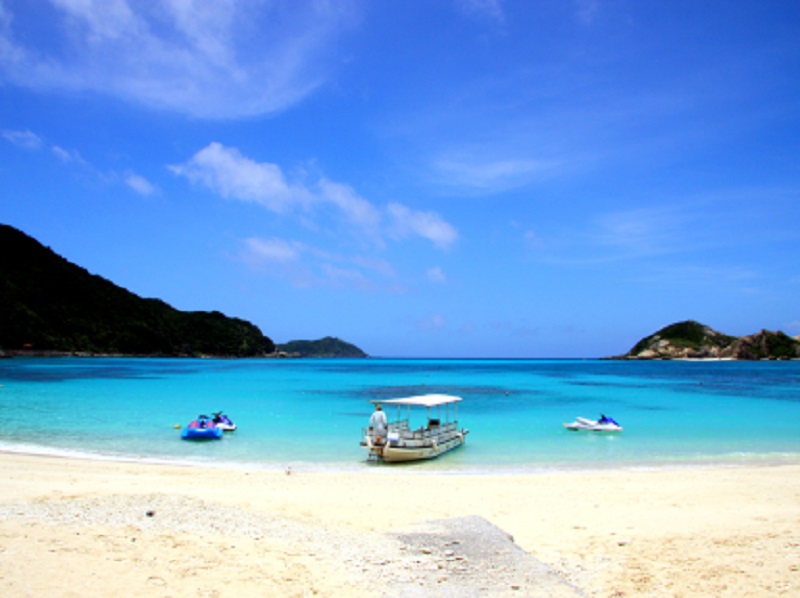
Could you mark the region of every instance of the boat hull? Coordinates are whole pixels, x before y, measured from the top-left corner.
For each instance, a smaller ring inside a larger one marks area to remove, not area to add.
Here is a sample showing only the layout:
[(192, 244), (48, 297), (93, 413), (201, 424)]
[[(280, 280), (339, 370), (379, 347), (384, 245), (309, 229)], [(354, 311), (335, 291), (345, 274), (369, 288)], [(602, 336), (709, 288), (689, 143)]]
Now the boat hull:
[(182, 435), (182, 439), (187, 440), (213, 440), (222, 438), (223, 432), (221, 428), (214, 426), (215, 427), (197, 428), (188, 427), (183, 430)]
[(467, 430), (462, 430), (451, 435), (446, 439), (433, 439), (421, 443), (417, 442), (410, 446), (405, 440), (398, 442), (390, 440), (384, 444), (374, 444), (373, 439), (367, 435), (363, 444), (370, 452), (370, 457), (375, 457), (386, 463), (397, 463), (432, 459), (462, 446), (465, 442)]
[(456, 436), (442, 443), (435, 443), (428, 446), (418, 447), (402, 447), (387, 445), (381, 448), (380, 458), (385, 462), (393, 463), (414, 461), (432, 459), (457, 448), (463, 445), (465, 441), (465, 437), (463, 433), (458, 433)]
[(600, 423), (599, 421), (578, 417), (575, 422), (562, 424), (567, 429), (573, 431), (587, 431), (613, 433), (620, 432), (622, 431), (622, 427), (615, 422)]

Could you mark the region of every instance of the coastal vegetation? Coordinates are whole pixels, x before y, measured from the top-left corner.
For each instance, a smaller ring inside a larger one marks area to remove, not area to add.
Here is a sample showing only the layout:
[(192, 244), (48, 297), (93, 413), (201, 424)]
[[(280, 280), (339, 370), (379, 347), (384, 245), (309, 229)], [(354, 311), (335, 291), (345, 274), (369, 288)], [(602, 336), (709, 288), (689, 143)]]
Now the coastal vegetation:
[(161, 300), (143, 298), (68, 261), (26, 234), (8, 225), (0, 226), (0, 349), (5, 355), (24, 354), (67, 354), (173, 356), (261, 356), (274, 354), (276, 345), (253, 324), (241, 319), (228, 317), (217, 311), (179, 311)]
[(355, 345), (346, 342), (336, 337), (326, 337), (317, 341), (301, 340), (291, 341), (277, 346), (278, 351), (290, 357), (315, 357), (362, 358), (369, 356)]
[(701, 359), (705, 358), (749, 360), (768, 359), (800, 359), (800, 341), (780, 331), (763, 330), (754, 334), (738, 337), (724, 334), (696, 321), (688, 320), (667, 326), (641, 340), (627, 353), (617, 359)]

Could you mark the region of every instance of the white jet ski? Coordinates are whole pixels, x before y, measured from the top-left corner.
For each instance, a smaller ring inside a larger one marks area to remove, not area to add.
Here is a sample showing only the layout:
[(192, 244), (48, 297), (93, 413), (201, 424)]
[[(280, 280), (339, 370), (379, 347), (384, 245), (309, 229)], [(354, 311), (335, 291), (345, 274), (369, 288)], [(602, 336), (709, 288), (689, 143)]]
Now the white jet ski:
[(595, 420), (579, 417), (572, 423), (563, 423), (564, 427), (569, 430), (578, 431), (583, 430), (599, 432), (620, 432), (624, 429), (614, 419), (601, 414), (600, 418)]

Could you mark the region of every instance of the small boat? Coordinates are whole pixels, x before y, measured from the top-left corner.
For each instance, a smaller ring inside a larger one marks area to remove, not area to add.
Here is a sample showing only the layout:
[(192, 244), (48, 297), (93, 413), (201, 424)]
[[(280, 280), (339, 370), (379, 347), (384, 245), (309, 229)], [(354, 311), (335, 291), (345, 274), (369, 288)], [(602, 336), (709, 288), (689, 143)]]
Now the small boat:
[(212, 414), (212, 419), (215, 425), (223, 430), (223, 432), (234, 431), (236, 430), (236, 426), (234, 422), (226, 415), (221, 411)]
[(577, 417), (575, 422), (562, 424), (569, 430), (578, 431), (583, 430), (599, 432), (620, 432), (624, 429), (614, 419), (601, 414), (600, 418), (596, 420), (586, 419), (588, 418)]
[(212, 419), (205, 415), (201, 415), (196, 419), (191, 421), (184, 429), (182, 433), (182, 439), (187, 440), (212, 440), (222, 438), (223, 434), (223, 429), (216, 425)]
[[(361, 445), (369, 451), (369, 458), (389, 463), (415, 461), (435, 458), (464, 444), (468, 429), (458, 429), (458, 403), (463, 399), (455, 396), (436, 394), (424, 395), (380, 401), (371, 401), (377, 405), (397, 406), (396, 418), (389, 418), (385, 438), (376, 434), (376, 430), (370, 427), (363, 430)], [(411, 428), (410, 423), (411, 407), (423, 407), (427, 410), (426, 424), (417, 428)], [(435, 408), (435, 415), (430, 411)]]

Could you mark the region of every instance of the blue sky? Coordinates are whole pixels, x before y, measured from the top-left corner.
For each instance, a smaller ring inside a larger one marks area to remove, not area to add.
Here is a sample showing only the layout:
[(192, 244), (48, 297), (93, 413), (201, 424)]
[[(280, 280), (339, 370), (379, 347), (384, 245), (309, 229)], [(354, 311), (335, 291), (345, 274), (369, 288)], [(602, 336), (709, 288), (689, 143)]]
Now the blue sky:
[(624, 353), (641, 338), (676, 320), (695, 319), (727, 334), (749, 334), (764, 328), (800, 335), (800, 3), (794, 1), (408, 0), (382, 1), (0, 0), (0, 220), (28, 233), (73, 262), (144, 297), (157, 297), (182, 310), (215, 310), (252, 321), (276, 342), (338, 335), (374, 356), (487, 357), (596, 357)]

